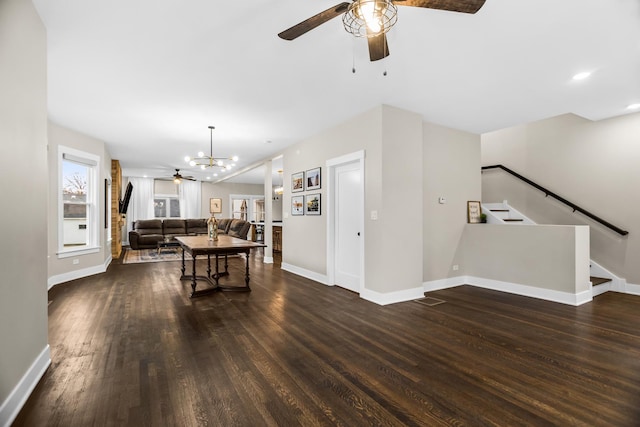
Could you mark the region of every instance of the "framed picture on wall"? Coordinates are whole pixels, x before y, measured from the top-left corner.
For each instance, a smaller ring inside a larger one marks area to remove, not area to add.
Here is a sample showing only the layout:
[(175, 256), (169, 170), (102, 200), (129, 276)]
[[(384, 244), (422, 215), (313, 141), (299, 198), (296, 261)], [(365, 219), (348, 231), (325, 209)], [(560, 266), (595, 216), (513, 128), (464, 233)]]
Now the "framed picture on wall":
[(312, 169), (306, 171), (306, 190), (317, 190), (321, 188), (321, 167), (316, 168)]
[(304, 198), (303, 194), (298, 196), (292, 196), (291, 199), (291, 215), (295, 216), (298, 215), (304, 215)]
[(296, 192), (300, 192), (304, 190), (304, 172), (299, 172), (291, 175), (291, 191), (292, 193)]
[(210, 201), (210, 213), (214, 214), (217, 213), (222, 213), (222, 199), (220, 198), (211, 198)]
[(321, 193), (315, 193), (313, 194), (307, 194), (305, 202), (305, 215), (321, 215)]
[(467, 211), (468, 223), (481, 223), (481, 213), (482, 215), (481, 206), (481, 201), (467, 201)]

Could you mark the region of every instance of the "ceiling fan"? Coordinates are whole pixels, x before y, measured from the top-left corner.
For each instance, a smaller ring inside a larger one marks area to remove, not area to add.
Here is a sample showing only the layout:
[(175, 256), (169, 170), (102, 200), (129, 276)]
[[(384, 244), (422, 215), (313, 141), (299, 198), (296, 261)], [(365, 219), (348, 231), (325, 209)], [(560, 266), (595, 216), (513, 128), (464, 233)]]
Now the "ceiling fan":
[(477, 12), (484, 4), (486, 0), (355, 0), (351, 3), (343, 2), (311, 17), (278, 34), (279, 37), (285, 40), (292, 40), (342, 14), (344, 29), (357, 37), (366, 37), (368, 41), (370, 60), (376, 61), (389, 56), (389, 50), (385, 33), (397, 22), (397, 6), (407, 6), (436, 9), (473, 14)]
[(179, 184), (183, 181), (181, 180), (197, 181), (197, 179), (191, 176), (184, 176), (180, 174), (179, 169), (175, 169), (176, 173), (170, 178), (158, 178), (161, 180), (172, 180), (175, 184)]

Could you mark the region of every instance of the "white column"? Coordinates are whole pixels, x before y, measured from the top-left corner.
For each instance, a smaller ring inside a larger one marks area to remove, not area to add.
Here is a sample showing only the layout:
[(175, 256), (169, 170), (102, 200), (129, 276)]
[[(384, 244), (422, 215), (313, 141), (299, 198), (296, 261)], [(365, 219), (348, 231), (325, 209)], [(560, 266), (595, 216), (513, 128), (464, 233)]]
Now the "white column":
[(264, 252), (264, 263), (273, 263), (273, 250), (272, 243), (273, 245), (272, 232), (272, 199), (273, 195), (272, 174), (272, 161), (270, 160), (265, 162), (264, 193), (265, 201), (264, 199), (265, 216), (263, 236), (264, 236), (264, 242), (267, 246)]

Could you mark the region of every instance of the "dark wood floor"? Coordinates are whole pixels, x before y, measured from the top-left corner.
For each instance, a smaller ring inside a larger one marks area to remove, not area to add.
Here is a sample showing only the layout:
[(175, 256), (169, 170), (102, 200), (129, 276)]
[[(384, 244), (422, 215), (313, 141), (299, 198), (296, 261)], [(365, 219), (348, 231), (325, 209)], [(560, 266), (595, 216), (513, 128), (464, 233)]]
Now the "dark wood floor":
[[(261, 263), (260, 256), (253, 260), (251, 293), (221, 293), (189, 300), (189, 284), (178, 281), (178, 262), (126, 265), (114, 262), (104, 274), (56, 286), (50, 293), (49, 338), (53, 362), (14, 424), (34, 426), (205, 426), (340, 426), (537, 425), (640, 426), (640, 298), (609, 292), (578, 308), (465, 286), (429, 294), (447, 302), (431, 307), (414, 301), (383, 307), (364, 301), (346, 290), (324, 286)], [(239, 277), (242, 259), (231, 259), (232, 278)]]

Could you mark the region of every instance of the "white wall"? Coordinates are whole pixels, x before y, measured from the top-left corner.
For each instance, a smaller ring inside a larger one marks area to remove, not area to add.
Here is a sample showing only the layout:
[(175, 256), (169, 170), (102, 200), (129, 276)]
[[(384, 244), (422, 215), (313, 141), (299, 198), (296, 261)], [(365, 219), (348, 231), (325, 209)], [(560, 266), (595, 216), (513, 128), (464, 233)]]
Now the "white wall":
[[(431, 124), (424, 123), (424, 170), (423, 174), (424, 190), (424, 215), (423, 219), (424, 235), (423, 243), (424, 249), (423, 278), (425, 282), (437, 280), (459, 275), (460, 271), (453, 271), (454, 258), (466, 224), (467, 201), (481, 199), (480, 172), (480, 136)], [(440, 196), (445, 198), (445, 204), (438, 203)]]
[(483, 173), (483, 202), (498, 202), (506, 199), (516, 208), (540, 224), (585, 224), (590, 226), (591, 253), (592, 259), (633, 284), (640, 284), (640, 264), (637, 259), (640, 252), (640, 223), (637, 216), (640, 211), (640, 198), (636, 196), (640, 175), (640, 145), (637, 140), (640, 133), (640, 113), (594, 122), (569, 114), (482, 135), (482, 165), (502, 164), (629, 232), (628, 237), (623, 237), (552, 199), (501, 171), (487, 171)]
[(49, 353), (47, 341), (47, 161), (46, 36), (45, 29), (30, 0), (1, 0), (0, 5), (0, 167), (2, 171), (1, 189), (4, 201), (0, 214), (3, 243), (0, 250), (0, 425), (7, 425), (14, 417), (49, 362)]
[[(73, 130), (66, 128), (55, 123), (49, 121), (48, 132), (49, 145), (48, 158), (49, 194), (48, 226), (48, 267), (49, 285), (53, 285), (80, 277), (103, 272), (111, 259), (110, 236), (104, 226), (105, 204), (104, 191), (104, 180), (110, 177), (111, 171), (111, 158), (105, 147), (104, 142)], [(63, 258), (58, 258), (58, 173), (58, 149), (60, 145), (83, 151), (100, 157), (98, 185), (99, 193), (97, 198), (99, 214), (98, 224), (99, 232), (99, 252)], [(74, 259), (78, 259), (78, 264), (73, 264)], [(107, 215), (111, 214), (108, 208)]]

